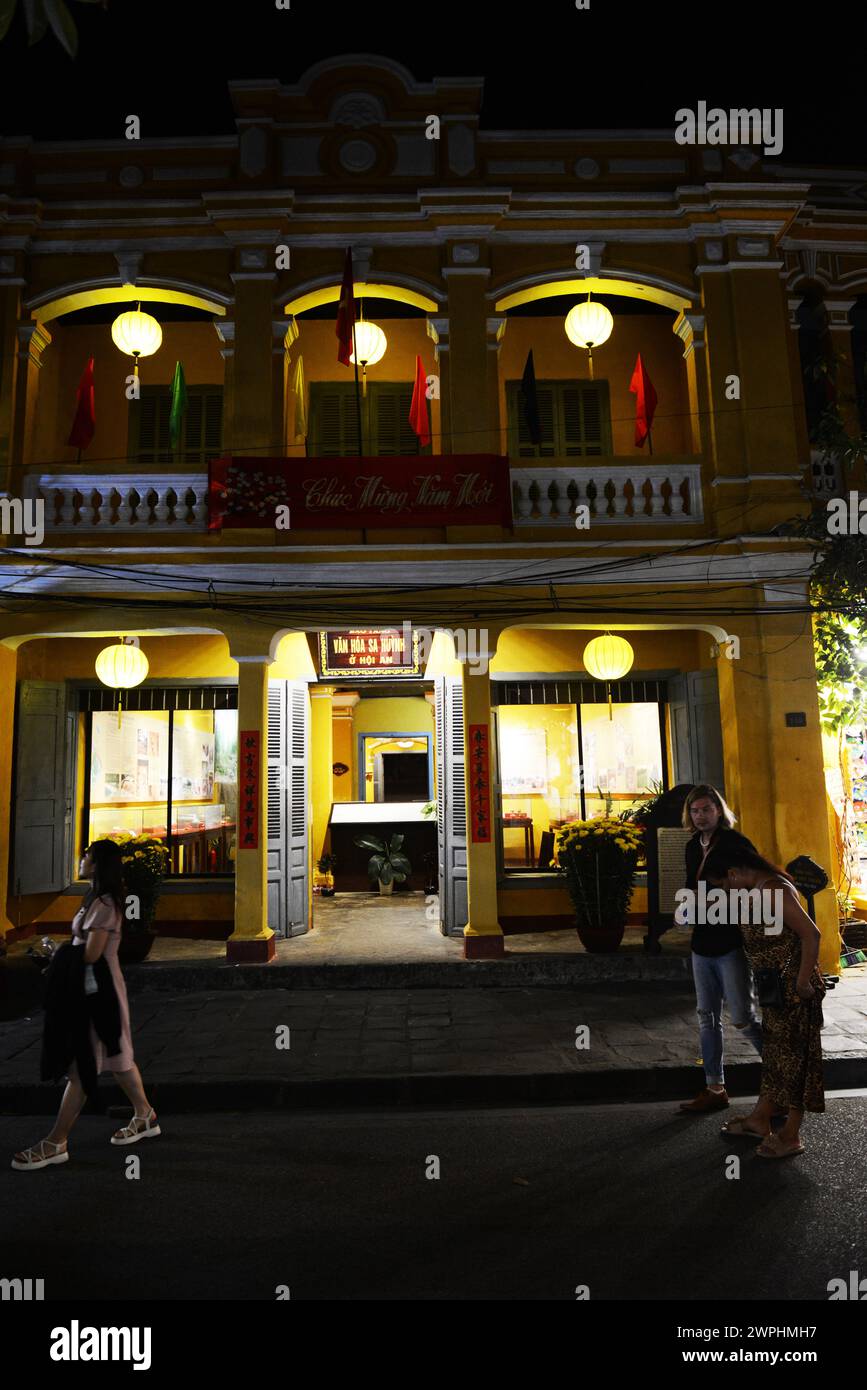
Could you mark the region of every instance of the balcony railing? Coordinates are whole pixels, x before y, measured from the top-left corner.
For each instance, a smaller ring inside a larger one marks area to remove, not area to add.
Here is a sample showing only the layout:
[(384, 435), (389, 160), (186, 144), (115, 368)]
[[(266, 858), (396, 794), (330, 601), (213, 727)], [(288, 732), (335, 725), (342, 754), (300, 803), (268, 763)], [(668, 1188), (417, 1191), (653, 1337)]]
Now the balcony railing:
[(514, 523), (518, 527), (558, 527), (574, 525), (579, 506), (588, 506), (592, 525), (658, 522), (702, 522), (703, 516), (700, 463), (696, 460), (662, 459), (656, 464), (633, 458), (603, 458), (595, 463), (582, 462), (575, 466), (558, 462), (510, 466)]
[[(516, 529), (574, 527), (578, 507), (588, 506), (592, 526), (691, 523), (704, 521), (700, 463), (697, 459), (669, 458), (651, 462), (632, 458), (602, 458), (597, 461), (512, 463), (510, 467), (513, 515)], [(119, 534), (204, 532), (207, 528), (208, 479), (205, 473), (158, 472), (112, 473), (49, 472), (34, 468), (27, 472), (24, 496), (45, 501), (45, 533)]]

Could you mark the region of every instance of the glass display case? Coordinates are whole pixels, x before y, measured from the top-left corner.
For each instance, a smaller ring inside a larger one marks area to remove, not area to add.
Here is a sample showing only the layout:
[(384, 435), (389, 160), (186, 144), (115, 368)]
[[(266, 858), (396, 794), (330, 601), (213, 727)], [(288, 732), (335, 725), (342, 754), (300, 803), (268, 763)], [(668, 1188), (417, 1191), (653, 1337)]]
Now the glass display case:
[(92, 808), (90, 815), (89, 841), (93, 841), (121, 833), (129, 833), (136, 835), (143, 834), (144, 818), (151, 813), (141, 808), (118, 805), (105, 808)]

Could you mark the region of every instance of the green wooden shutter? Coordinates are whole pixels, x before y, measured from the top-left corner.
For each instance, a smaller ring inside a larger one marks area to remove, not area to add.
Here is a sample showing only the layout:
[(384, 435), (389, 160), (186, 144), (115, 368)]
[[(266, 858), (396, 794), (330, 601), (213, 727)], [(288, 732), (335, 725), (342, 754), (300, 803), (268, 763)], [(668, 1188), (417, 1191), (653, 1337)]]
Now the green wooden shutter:
[(610, 416), (608, 383), (604, 381), (558, 383), (558, 429), (559, 455), (564, 457), (585, 456), (602, 456), (611, 452), (610, 431)]
[(129, 402), (129, 461), (143, 464), (171, 464), (180, 460), (189, 464), (204, 464), (211, 458), (219, 455), (222, 449), (223, 387), (213, 385), (187, 386), (187, 407), (184, 415), (178, 449), (173, 451), (170, 440), (171, 386), (142, 386), (140, 400)]
[(368, 396), (370, 427), (369, 449), (371, 453), (381, 456), (416, 454), (418, 441), (409, 421), (413, 390), (412, 385), (401, 383), (368, 383)]
[[(409, 383), (368, 382), (367, 396), (361, 399), (363, 446), (363, 454), (370, 456), (411, 455), (417, 453), (417, 438), (409, 422), (413, 386)], [(311, 454), (320, 457), (353, 456), (358, 454), (358, 431), (354, 383), (336, 383), (314, 382), (310, 384)], [(428, 445), (423, 453), (431, 452)]]
[(558, 456), (559, 448), (557, 425), (557, 399), (560, 382), (537, 382), (537, 398), (542, 442), (537, 446), (531, 441), (529, 428), (525, 412), (520, 381), (507, 382), (507, 409), (509, 421), (509, 452), (512, 457), (531, 458), (553, 458)]
[(223, 393), (222, 388), (217, 386), (188, 387), (187, 407), (184, 415), (181, 442), (184, 463), (206, 464), (208, 460), (219, 455), (222, 449), (222, 427)]
[(169, 437), (169, 424), (171, 405), (171, 389), (164, 386), (142, 386), (139, 400), (129, 402), (128, 455), (129, 461), (142, 464), (173, 463), (174, 456)]
[[(328, 457), (354, 455), (358, 453), (356, 406), (354, 384), (315, 382), (310, 384), (310, 453), (315, 456)], [(368, 447), (365, 414), (365, 402), (362, 400), (362, 421), (364, 448)]]

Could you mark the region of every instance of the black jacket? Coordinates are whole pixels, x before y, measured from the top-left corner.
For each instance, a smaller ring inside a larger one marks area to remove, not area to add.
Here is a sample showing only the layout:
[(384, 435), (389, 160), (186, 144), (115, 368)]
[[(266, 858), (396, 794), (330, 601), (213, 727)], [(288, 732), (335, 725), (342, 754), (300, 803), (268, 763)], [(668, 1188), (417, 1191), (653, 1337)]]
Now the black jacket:
[(92, 964), (98, 991), (90, 996), (85, 993), (85, 947), (64, 942), (56, 951), (43, 977), (43, 1000), (45, 1012), (41, 1061), (41, 1080), (58, 1082), (66, 1074), (73, 1059), (77, 1064), (80, 1081), (89, 1099), (100, 1109), (96, 1062), (90, 1036), (90, 1022), (111, 1057), (120, 1051), (121, 1027), (120, 1008), (110, 968), (103, 956)]
[[(743, 945), (742, 933), (737, 925), (720, 925), (697, 924), (692, 933), (691, 948), (697, 955), (714, 956), (725, 954)], [(688, 842), (685, 849), (685, 862), (687, 877), (686, 887), (694, 891), (697, 889), (698, 874), (705, 852), (701, 844), (701, 832), (697, 831)], [(735, 830), (720, 826), (711, 838), (711, 850), (728, 845), (748, 848), (756, 853), (752, 842)]]

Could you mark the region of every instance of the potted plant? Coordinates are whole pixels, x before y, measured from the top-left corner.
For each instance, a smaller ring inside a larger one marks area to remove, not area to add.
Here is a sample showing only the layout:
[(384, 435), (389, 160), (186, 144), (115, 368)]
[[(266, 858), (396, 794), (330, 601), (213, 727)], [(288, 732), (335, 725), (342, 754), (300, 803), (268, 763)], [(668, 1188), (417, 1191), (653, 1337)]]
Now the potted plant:
[(564, 873), (575, 912), (578, 937), (588, 952), (611, 953), (617, 950), (622, 940), (637, 864), (643, 845), (643, 832), (641, 827), (624, 818), (607, 815), (594, 820), (572, 822), (561, 828), (557, 838), (557, 868)]
[(108, 837), (120, 845), (122, 851), (123, 871), (127, 897), (133, 897), (138, 903), (128, 905), (123, 917), (119, 959), (126, 963), (136, 963), (145, 959), (148, 955), (156, 935), (152, 928), (162, 884), (169, 867), (169, 852), (167, 846), (154, 836), (145, 834), (134, 836), (128, 833), (118, 833)]
[(393, 891), (394, 882), (403, 883), (412, 871), (412, 867), (407, 857), (400, 852), (405, 838), (404, 834), (394, 833), (388, 845), (383, 841), (375, 837), (360, 837), (355, 840), (356, 846), (374, 851), (369, 861), (367, 870), (371, 881), (378, 880), (380, 895), (390, 895)]
[(317, 867), (324, 880), (320, 888), (320, 896), (327, 897), (335, 896), (334, 868), (336, 867), (337, 859), (335, 855), (328, 853), (324, 853), (317, 862)]

